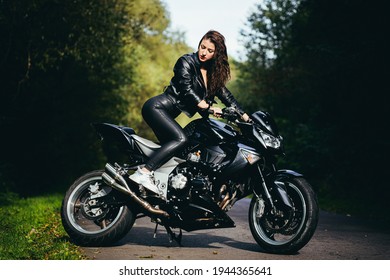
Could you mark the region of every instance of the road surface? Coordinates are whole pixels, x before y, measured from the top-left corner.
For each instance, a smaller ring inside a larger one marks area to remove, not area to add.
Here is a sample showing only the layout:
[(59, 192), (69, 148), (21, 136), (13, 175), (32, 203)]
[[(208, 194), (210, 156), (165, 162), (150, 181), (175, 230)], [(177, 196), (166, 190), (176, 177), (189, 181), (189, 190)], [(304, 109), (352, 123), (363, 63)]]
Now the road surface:
[(85, 254), (89, 259), (104, 260), (142, 260), (146, 259), (161, 260), (231, 260), (235, 259), (246, 260), (369, 260), (390, 260), (390, 232), (389, 227), (381, 229), (369, 222), (348, 216), (338, 215), (321, 211), (318, 227), (311, 241), (295, 255), (276, 255), (263, 252), (252, 236), (249, 228), (247, 215), (249, 206), (249, 198), (237, 202), (229, 214), (236, 224), (235, 228), (204, 230), (189, 232), (183, 231), (182, 248), (175, 242), (170, 242), (164, 228), (159, 226), (156, 238), (153, 237), (155, 224), (150, 222), (149, 218), (138, 219), (129, 233), (115, 245), (110, 247), (98, 247), (82, 248)]

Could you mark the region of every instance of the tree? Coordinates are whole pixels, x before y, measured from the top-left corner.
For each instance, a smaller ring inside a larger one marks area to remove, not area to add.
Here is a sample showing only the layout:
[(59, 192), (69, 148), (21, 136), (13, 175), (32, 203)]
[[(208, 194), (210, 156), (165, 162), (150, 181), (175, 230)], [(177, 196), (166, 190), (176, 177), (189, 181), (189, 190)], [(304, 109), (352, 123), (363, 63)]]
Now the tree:
[[(180, 42), (172, 42), (164, 33), (169, 24), (166, 10), (159, 0), (124, 0), (96, 1), (18, 0), (12, 1), (0, 0), (0, 77), (1, 81), (0, 100), (0, 127), (1, 131), (0, 146), (0, 188), (26, 194), (41, 193), (47, 191), (60, 190), (81, 174), (94, 168), (101, 168), (105, 159), (100, 149), (100, 143), (89, 123), (102, 121), (130, 125), (141, 130), (144, 125), (140, 117), (140, 109), (147, 95), (155, 94), (156, 89), (161, 88), (162, 78), (168, 76), (161, 69), (159, 63), (164, 62), (164, 56), (159, 54), (159, 47), (167, 48), (170, 43), (177, 49), (185, 48)], [(155, 70), (154, 76), (149, 74)]]
[[(247, 35), (248, 61), (242, 65), (240, 83), (244, 89), (248, 85), (249, 100), (261, 100), (261, 105), (275, 115), (285, 137), (289, 165), (297, 168), (312, 180), (321, 197), (330, 195), (333, 199), (342, 199), (353, 201), (354, 206), (371, 201), (369, 213), (378, 213), (380, 206), (377, 202), (382, 200), (382, 194), (389, 193), (383, 185), (377, 173), (377, 167), (386, 164), (385, 152), (389, 145), (387, 140), (379, 136), (387, 125), (385, 114), (385, 76), (388, 59), (388, 54), (383, 39), (386, 32), (387, 20), (383, 7), (378, 3), (363, 1), (339, 1), (307, 0), (305, 1), (266, 1), (264, 6), (259, 5), (258, 10), (248, 20), (251, 30)], [(375, 191), (367, 192), (367, 187)]]

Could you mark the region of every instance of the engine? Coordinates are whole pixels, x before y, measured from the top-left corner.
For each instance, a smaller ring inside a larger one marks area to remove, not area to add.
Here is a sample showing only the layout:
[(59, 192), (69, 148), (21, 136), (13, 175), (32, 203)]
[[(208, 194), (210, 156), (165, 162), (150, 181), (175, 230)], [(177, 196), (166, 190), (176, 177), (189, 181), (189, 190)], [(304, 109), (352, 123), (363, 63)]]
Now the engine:
[(169, 180), (169, 186), (176, 191), (183, 191), (198, 190), (211, 191), (212, 183), (209, 181), (208, 176), (202, 174), (198, 171), (196, 167), (178, 167), (175, 172), (175, 174), (171, 174)]
[(185, 188), (187, 184), (188, 180), (188, 178), (186, 176), (181, 173), (177, 174), (170, 178), (171, 182), (170, 186), (176, 190), (181, 190)]
[(171, 174), (169, 178), (168, 184), (169, 184), (167, 196), (168, 200), (174, 203), (181, 202), (189, 201), (194, 192), (211, 195), (212, 191), (212, 183), (207, 176), (203, 174), (197, 167), (186, 164), (178, 166)]
[(227, 182), (221, 186), (214, 186), (212, 181), (210, 181), (209, 176), (202, 174), (198, 167), (185, 165), (187, 166), (178, 166), (176, 170), (170, 175), (169, 182), (170, 187), (168, 189), (168, 200), (172, 203), (178, 205), (184, 203), (188, 203), (193, 195), (204, 195), (208, 196), (223, 210), (228, 211), (233, 205), (238, 198), (244, 194), (244, 186), (241, 184), (237, 184), (231, 181)]

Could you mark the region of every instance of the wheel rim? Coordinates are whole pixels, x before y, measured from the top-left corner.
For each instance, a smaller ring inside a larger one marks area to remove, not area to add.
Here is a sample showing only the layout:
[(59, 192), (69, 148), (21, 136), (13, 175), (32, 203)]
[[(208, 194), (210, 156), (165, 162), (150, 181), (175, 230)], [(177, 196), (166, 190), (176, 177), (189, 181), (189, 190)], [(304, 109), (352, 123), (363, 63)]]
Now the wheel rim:
[[(275, 246), (287, 244), (296, 238), (300, 233), (305, 222), (307, 213), (305, 200), (301, 192), (298, 187), (291, 183), (288, 183), (288, 194), (293, 203), (293, 210), (290, 211), (288, 219), (285, 216), (276, 218), (276, 215), (271, 215), (269, 210), (264, 212), (265, 203), (263, 199), (258, 199), (253, 207), (252, 214), (253, 226), (260, 239), (269, 244)], [(278, 184), (285, 186), (285, 182), (274, 182)], [(286, 214), (286, 211), (280, 211)]]
[(101, 176), (94, 176), (78, 184), (70, 196), (67, 203), (66, 211), (70, 224), (78, 231), (85, 234), (97, 234), (106, 231), (114, 225), (121, 215), (124, 210), (124, 206), (113, 209), (109, 208), (105, 209), (103, 207), (97, 208), (91, 208), (89, 204), (94, 204), (90, 202), (94, 198), (108, 194), (112, 189), (103, 183)]

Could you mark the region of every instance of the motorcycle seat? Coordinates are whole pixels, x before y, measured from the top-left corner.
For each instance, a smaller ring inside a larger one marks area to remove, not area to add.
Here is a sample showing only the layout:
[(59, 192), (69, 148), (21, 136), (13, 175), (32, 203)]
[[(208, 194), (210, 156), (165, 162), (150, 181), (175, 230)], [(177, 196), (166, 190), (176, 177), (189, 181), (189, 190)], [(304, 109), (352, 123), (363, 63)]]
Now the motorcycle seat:
[(131, 135), (131, 136), (137, 143), (139, 147), (144, 153), (145, 155), (150, 156), (153, 152), (161, 147), (160, 145), (152, 141), (142, 137), (135, 134)]

